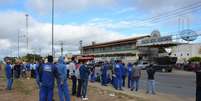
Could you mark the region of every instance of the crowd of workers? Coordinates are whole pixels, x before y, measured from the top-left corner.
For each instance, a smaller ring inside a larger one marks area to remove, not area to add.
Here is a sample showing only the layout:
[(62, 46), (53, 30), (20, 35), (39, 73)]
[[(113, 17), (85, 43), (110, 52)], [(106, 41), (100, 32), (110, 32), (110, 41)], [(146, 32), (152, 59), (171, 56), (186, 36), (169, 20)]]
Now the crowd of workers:
[[(56, 77), (56, 81), (58, 89), (58, 94), (61, 101), (71, 101), (69, 92), (67, 79), (70, 79), (72, 82), (72, 96), (80, 97), (84, 100), (88, 100), (87, 93), (88, 81), (95, 82), (100, 82), (102, 86), (106, 86), (111, 85), (117, 90), (123, 90), (126, 86), (132, 91), (138, 92), (140, 84), (139, 83), (141, 76), (141, 67), (136, 63), (128, 63), (126, 66), (122, 61), (118, 60), (113, 62), (107, 62), (107, 61), (99, 63), (98, 64), (92, 61), (91, 62), (81, 61), (76, 62), (73, 57), (69, 63), (65, 63), (64, 57), (60, 57), (57, 62), (53, 62), (53, 57), (49, 55), (46, 62), (42, 60), (38, 62), (32, 63), (25, 63), (17, 61), (15, 65), (12, 65), (9, 59), (6, 60), (6, 64), (5, 68), (7, 81), (7, 89), (10, 90), (12, 89), (13, 79), (25, 78), (30, 79), (31, 77), (36, 79), (36, 83), (40, 90), (39, 95), (39, 101), (53, 101), (53, 95), (55, 79)], [(147, 94), (156, 94), (155, 87), (155, 80), (154, 76), (156, 71), (151, 63), (146, 69), (147, 75)], [(198, 88), (197, 95), (200, 95), (200, 90)]]
[[(123, 90), (123, 86), (125, 89), (126, 85), (131, 91), (136, 91), (136, 93), (139, 89), (139, 82), (141, 75), (141, 67), (138, 66), (137, 63), (131, 64), (132, 63), (128, 63), (126, 66), (122, 61), (118, 60), (116, 62), (112, 63), (106, 62), (102, 63), (100, 73), (101, 74), (100, 77), (101, 78), (100, 81), (103, 86), (107, 86), (108, 84), (112, 84), (113, 87), (117, 90)], [(151, 94), (155, 94), (155, 83), (154, 76), (156, 71), (155, 70), (152, 65), (151, 65), (147, 67), (148, 80), (147, 93)], [(97, 81), (99, 80), (98, 73), (96, 75)], [(127, 81), (127, 86), (126, 83), (126, 79)], [(91, 76), (92, 79), (93, 76)], [(92, 75), (94, 74), (90, 74)]]
[[(74, 57), (68, 66), (68, 71), (67, 68), (66, 64), (64, 61), (64, 57), (60, 57), (57, 62), (53, 62), (53, 57), (49, 55), (46, 62), (42, 60), (36, 63), (30, 63), (32, 64), (27, 63), (23, 63), (19, 61), (15, 62), (17, 63), (12, 65), (11, 60), (7, 59), (6, 61), (5, 72), (7, 80), (7, 90), (12, 90), (13, 80), (21, 78), (28, 78), (26, 79), (34, 78), (36, 79), (36, 83), (40, 90), (39, 91), (39, 101), (53, 101), (53, 94), (55, 82), (55, 77), (58, 89), (58, 93), (60, 100), (61, 101), (71, 101), (68, 87), (67, 78), (72, 79), (73, 83), (73, 90), (72, 94), (73, 96), (82, 97), (82, 100), (88, 100), (87, 95), (88, 78), (89, 76), (90, 71), (87, 67), (85, 62), (81, 62), (77, 63), (74, 61)], [(76, 87), (76, 81), (78, 81), (78, 87)]]

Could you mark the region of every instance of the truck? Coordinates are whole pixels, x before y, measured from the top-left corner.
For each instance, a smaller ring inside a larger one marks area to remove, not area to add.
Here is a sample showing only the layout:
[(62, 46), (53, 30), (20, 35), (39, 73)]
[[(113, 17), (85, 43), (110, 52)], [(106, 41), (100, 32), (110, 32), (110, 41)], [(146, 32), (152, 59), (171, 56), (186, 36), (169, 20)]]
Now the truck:
[(177, 61), (177, 57), (164, 56), (162, 57), (156, 57), (153, 59), (154, 63), (154, 67), (157, 71), (166, 72), (172, 72), (172, 70), (174, 67)]

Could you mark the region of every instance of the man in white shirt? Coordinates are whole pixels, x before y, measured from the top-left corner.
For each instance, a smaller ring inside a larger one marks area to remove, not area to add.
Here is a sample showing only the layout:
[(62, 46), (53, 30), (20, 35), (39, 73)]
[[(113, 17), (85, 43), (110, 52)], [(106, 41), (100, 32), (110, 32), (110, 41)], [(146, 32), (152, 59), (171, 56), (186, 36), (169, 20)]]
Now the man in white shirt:
[(76, 68), (74, 58), (73, 56), (70, 63), (68, 66), (69, 71), (69, 75), (72, 81), (72, 95), (75, 96), (76, 96), (76, 87), (77, 81), (76, 72)]

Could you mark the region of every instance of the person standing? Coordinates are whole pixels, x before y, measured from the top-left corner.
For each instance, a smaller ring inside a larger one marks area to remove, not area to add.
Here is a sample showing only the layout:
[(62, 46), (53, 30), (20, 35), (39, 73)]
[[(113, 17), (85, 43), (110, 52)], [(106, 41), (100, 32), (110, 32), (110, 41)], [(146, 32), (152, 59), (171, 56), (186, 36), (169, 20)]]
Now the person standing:
[(14, 66), (13, 71), (14, 69), (14, 77), (15, 79), (19, 79), (20, 78), (21, 68), (20, 62), (21, 61), (17, 60), (15, 65)]
[(41, 77), (41, 79), (39, 79), (40, 85), (39, 100), (40, 101), (53, 101), (53, 97), (54, 83), (55, 77), (57, 77), (57, 71), (55, 65), (53, 63), (53, 58), (52, 56), (48, 56), (48, 62), (42, 65), (40, 69), (41, 69), (39, 73), (39, 77)]
[(85, 65), (87, 64), (81, 64), (80, 69), (80, 78), (82, 82), (81, 92), (82, 98), (82, 100), (88, 100), (87, 95), (88, 79), (90, 72), (89, 68)]
[(81, 97), (81, 92), (82, 84), (82, 80), (80, 78), (80, 67), (81, 65), (79, 60), (78, 63), (76, 65), (76, 75), (78, 83), (77, 92), (77, 97)]
[(114, 80), (114, 82), (116, 87), (114, 87), (118, 90), (122, 90), (122, 75), (121, 62), (122, 61), (118, 60), (116, 66), (115, 64), (114, 72), (115, 76), (114, 74), (115, 79), (114, 77), (115, 82)]
[(132, 75), (132, 81), (133, 87), (132, 85), (131, 91), (135, 90), (137, 92), (139, 89), (139, 82), (141, 75), (141, 69), (137, 64), (136, 62), (135, 65), (132, 72), (133, 72)]
[(125, 87), (125, 82), (127, 74), (127, 70), (124, 63), (121, 64), (122, 74), (122, 86)]
[(131, 83), (132, 75), (132, 71), (133, 67), (131, 63), (128, 63), (127, 67), (128, 69), (127, 68), (128, 72), (128, 88), (131, 88), (132, 82)]
[(199, 67), (197, 67), (196, 74), (196, 101), (201, 101), (201, 64), (200, 62)]
[(27, 79), (29, 80), (31, 76), (31, 70), (30, 63), (27, 62), (26, 65), (26, 69)]
[(77, 86), (76, 88), (77, 84), (77, 80), (76, 73), (76, 68), (74, 58), (73, 56), (70, 63), (68, 66), (69, 71), (69, 75), (72, 81), (72, 95), (75, 96), (76, 94), (76, 90)]
[(150, 64), (150, 65), (147, 69), (148, 80), (147, 83), (148, 81), (147, 86), (147, 92), (148, 94), (152, 94), (155, 95), (156, 94), (155, 91), (155, 80), (154, 76), (156, 71), (154, 70), (156, 69), (154, 69), (152, 64)]
[(59, 59), (57, 64), (56, 65), (56, 66), (58, 73), (57, 83), (58, 89), (60, 100), (61, 101), (70, 101), (70, 97), (68, 88), (67, 79), (67, 75), (66, 66), (64, 62), (64, 57), (61, 56)]
[(26, 76), (26, 63), (24, 61), (21, 66), (21, 76), (24, 78), (26, 78), (27, 74)]
[(6, 65), (5, 70), (7, 82), (7, 90), (12, 90), (13, 80), (13, 70), (11, 65), (11, 61), (9, 59), (7, 60), (6, 61)]
[(41, 58), (41, 61), (40, 59), (38, 63), (37, 61), (35, 73), (36, 75), (36, 82), (39, 88), (40, 88), (41, 74), (39, 76), (39, 73), (42, 73), (42, 66), (44, 63), (44, 62)]
[(107, 86), (107, 76), (108, 72), (107, 74), (109, 67), (109, 66), (106, 62), (104, 63), (103, 64), (101, 70), (101, 83), (103, 86)]

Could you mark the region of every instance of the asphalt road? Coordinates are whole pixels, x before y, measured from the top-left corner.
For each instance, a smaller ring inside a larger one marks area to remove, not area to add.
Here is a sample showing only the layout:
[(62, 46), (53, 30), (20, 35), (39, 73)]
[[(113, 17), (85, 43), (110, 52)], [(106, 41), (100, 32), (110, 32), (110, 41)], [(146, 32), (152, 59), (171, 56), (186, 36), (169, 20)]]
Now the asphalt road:
[[(175, 96), (183, 98), (183, 99), (188, 98), (195, 98), (196, 91), (195, 87), (196, 83), (195, 85), (196, 80), (195, 73), (191, 72), (179, 71), (174, 71), (171, 73), (165, 73), (157, 72), (155, 76), (156, 84), (156, 88), (157, 92), (168, 94), (175, 95)], [(145, 90), (146, 90), (147, 86), (146, 85), (147, 80), (147, 76), (145, 71), (143, 71), (141, 81), (141, 88)]]

